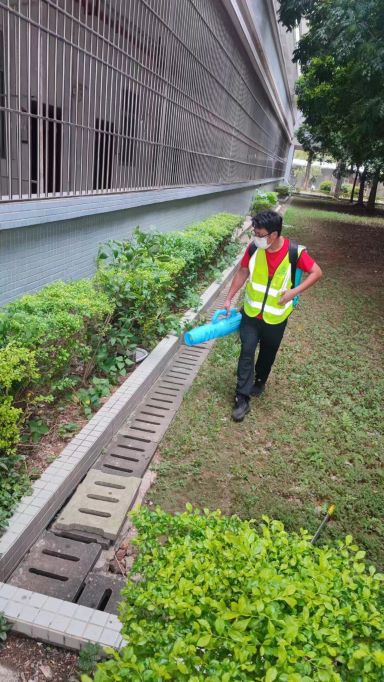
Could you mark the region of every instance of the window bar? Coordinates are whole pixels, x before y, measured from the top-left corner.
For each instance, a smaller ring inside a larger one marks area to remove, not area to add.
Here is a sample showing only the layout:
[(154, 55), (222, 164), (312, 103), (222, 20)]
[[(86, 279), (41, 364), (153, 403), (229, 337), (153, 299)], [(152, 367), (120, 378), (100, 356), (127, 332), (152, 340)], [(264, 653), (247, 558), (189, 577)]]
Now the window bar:
[[(54, 32), (54, 52), (53, 83), (53, 113), (54, 117), (53, 128), (53, 162), (52, 166), (53, 176), (53, 196), (57, 196), (57, 155), (57, 129), (59, 124), (57, 96), (57, 82), (58, 60), (58, 20), (59, 14), (57, 10), (55, 11)], [(62, 152), (62, 147), (60, 143), (61, 154)], [(61, 177), (60, 179), (60, 186), (61, 184)]]
[(125, 11), (129, 5), (126, 1), (123, 9), (120, 0), (119, 13), (121, 28), (119, 32), (118, 43), (117, 58), (118, 76), (116, 85), (117, 91), (117, 107), (118, 111), (117, 128), (116, 164), (116, 187), (120, 193), (123, 189), (122, 184), (123, 158), (123, 151), (124, 145), (122, 132), (123, 120), (123, 95), (124, 85), (126, 81), (125, 77), (126, 67), (123, 66), (126, 64), (126, 56), (123, 51), (124, 45), (124, 35), (126, 30), (129, 31), (129, 25), (127, 17), (130, 11), (129, 8), (126, 16)]
[(63, 25), (63, 34), (61, 54), (62, 60), (62, 70), (61, 77), (62, 81), (61, 86), (62, 128), (62, 146), (60, 162), (60, 177), (61, 179), (60, 196), (68, 195), (68, 187), (65, 186), (64, 177), (64, 157), (66, 153), (69, 154), (69, 149), (67, 149), (66, 144), (68, 138), (67, 132), (66, 100), (65, 93), (66, 71), (65, 65), (66, 61), (66, 13), (62, 13)]
[[(81, 17), (81, 4), (80, 0), (78, 2), (79, 7), (78, 14), (75, 26), (76, 28), (77, 39), (75, 49), (76, 71), (76, 78), (74, 90), (75, 94), (75, 108), (74, 135), (73, 176), (74, 196), (77, 196), (77, 170), (79, 163), (81, 164), (82, 152), (79, 160), (77, 151), (79, 120), (79, 97), (83, 90), (83, 84), (80, 84), (79, 77), (80, 46), (80, 39), (81, 27), (80, 23)], [(81, 194), (80, 190), (79, 194)]]
[[(104, 61), (105, 15), (100, 6), (98, 2), (96, 6), (98, 14), (98, 33), (99, 37), (97, 47), (97, 56), (99, 56), (99, 44), (101, 49), (99, 85), (95, 90), (99, 98), (98, 123), (98, 128), (96, 133), (98, 141), (97, 148), (97, 159), (95, 150), (94, 152), (94, 165), (96, 162), (95, 178), (96, 176), (96, 192), (98, 195), (101, 191), (101, 170), (103, 162), (104, 138), (102, 130), (101, 113), (102, 113), (103, 87), (104, 69), (105, 71)], [(103, 32), (101, 35), (100, 23), (102, 15), (103, 17)]]
[[(17, 137), (16, 141), (17, 157), (17, 168), (18, 190), (18, 198), (22, 199), (22, 152), (21, 135), (22, 117), (21, 94), (21, 27), (20, 4), (20, 0), (18, 0), (18, 11), (19, 15), (15, 21), (15, 55), (16, 75), (17, 85), (16, 83), (17, 101)], [(17, 31), (16, 28), (16, 20), (17, 22)]]
[(7, 75), (6, 80), (4, 77), (4, 87), (7, 81), (6, 91), (6, 95), (3, 99), (6, 107), (4, 118), (6, 122), (6, 157), (8, 177), (8, 197), (10, 201), (12, 198), (12, 159), (11, 136), (11, 95), (10, 72), (10, 14), (8, 10), (7, 15), (7, 30), (5, 34), (3, 23), (3, 36), (6, 35), (7, 55)]
[(119, 126), (118, 130), (119, 136), (119, 177), (118, 186), (121, 192), (126, 190), (126, 182), (127, 166), (124, 161), (128, 152), (130, 153), (129, 143), (126, 137), (125, 132), (126, 111), (125, 108), (130, 96), (130, 71), (132, 67), (129, 51), (129, 41), (131, 22), (131, 8), (132, 0), (129, 0), (129, 5), (126, 1), (123, 11), (123, 23), (126, 31), (122, 31), (121, 52), (121, 74), (119, 86)]
[[(84, 179), (83, 175), (85, 139), (84, 140), (85, 126), (85, 104), (86, 82), (85, 78), (87, 58), (87, 32), (86, 28), (87, 16), (87, 2), (84, 6), (84, 23), (81, 23), (81, 4), (79, 1), (79, 31), (85, 41), (82, 48), (80, 47), (81, 41), (79, 37), (79, 51), (81, 48), (82, 54), (82, 90), (81, 113), (81, 121), (80, 144), (81, 151), (80, 158), (80, 171), (79, 192), (80, 196), (84, 194)], [(88, 80), (88, 91), (90, 84)]]
[(31, 170), (31, 0), (28, 0), (28, 9), (27, 32), (27, 55), (28, 59), (27, 68), (27, 109), (26, 122), (28, 145), (27, 143), (28, 184), (27, 193), (28, 199), (31, 199), (32, 192), (31, 183), (32, 185)]
[[(90, 170), (92, 179), (93, 177), (93, 164), (89, 164), (90, 158), (90, 148), (91, 126), (91, 92), (95, 97), (96, 89), (96, 78), (97, 60), (93, 61), (94, 24), (95, 8), (95, 0), (92, 0), (91, 11), (91, 19), (92, 29), (90, 33), (90, 42), (88, 54), (89, 63), (88, 80), (88, 100), (87, 123), (87, 128), (86, 132), (87, 136), (86, 149), (86, 162), (85, 185), (85, 194), (93, 194), (93, 179), (90, 183)], [(86, 23), (87, 21), (87, 13), (86, 15)], [(91, 186), (89, 190), (89, 182)], [(94, 63), (94, 70), (92, 68)], [(93, 78), (92, 75), (92, 70), (93, 72)]]
[(76, 155), (73, 149), (73, 140), (72, 135), (73, 127), (73, 123), (72, 119), (73, 115), (73, 40), (74, 18), (74, 0), (71, 0), (70, 36), (69, 57), (69, 76), (68, 99), (68, 146), (67, 169), (67, 174), (66, 172), (68, 191), (69, 195), (74, 195), (73, 186), (72, 187), (73, 171), (72, 166), (76, 161)]

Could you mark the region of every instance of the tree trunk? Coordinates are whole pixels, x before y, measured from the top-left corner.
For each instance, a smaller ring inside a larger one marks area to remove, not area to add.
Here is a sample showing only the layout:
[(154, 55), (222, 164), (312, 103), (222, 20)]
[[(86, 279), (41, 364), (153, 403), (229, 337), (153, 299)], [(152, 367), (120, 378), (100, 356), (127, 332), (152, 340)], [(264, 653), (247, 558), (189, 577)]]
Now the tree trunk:
[(341, 187), (343, 178), (339, 170), (336, 180), (336, 184), (335, 187), (334, 196), (337, 200), (338, 199), (341, 191)]
[(311, 152), (308, 153), (308, 158), (306, 170), (304, 179), (302, 189), (307, 190), (309, 182), (311, 169), (314, 154)]
[(367, 203), (367, 208), (371, 210), (375, 210), (375, 205), (376, 197), (378, 186), (379, 181), (378, 177), (374, 177), (371, 187), (369, 197)]
[(364, 204), (364, 193), (366, 178), (366, 171), (364, 168), (364, 170), (360, 176), (360, 184), (358, 200), (357, 205), (362, 207)]
[(359, 173), (359, 168), (357, 165), (357, 169), (355, 175), (352, 189), (350, 198), (350, 202), (353, 203), (356, 184)]

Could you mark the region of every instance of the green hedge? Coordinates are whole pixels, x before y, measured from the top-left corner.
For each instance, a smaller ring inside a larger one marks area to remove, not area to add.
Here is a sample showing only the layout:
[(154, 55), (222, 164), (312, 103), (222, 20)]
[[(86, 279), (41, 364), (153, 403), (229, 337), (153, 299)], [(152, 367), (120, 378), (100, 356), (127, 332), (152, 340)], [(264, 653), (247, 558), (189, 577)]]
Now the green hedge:
[[(93, 682), (159, 682), (166, 680), (197, 682), (263, 681), (268, 682), (328, 682), (344, 680), (351, 682), (376, 682), (384, 678), (384, 661), (382, 615), (383, 599), (381, 587), (384, 577), (364, 564), (364, 552), (357, 549), (350, 536), (333, 548), (312, 546), (307, 532), (287, 533), (280, 522), (267, 519), (257, 528), (255, 522), (208, 512), (201, 513), (187, 505), (187, 512), (173, 516), (160, 510), (141, 509), (133, 518), (139, 533), (137, 542), (140, 552), (132, 571), (132, 578), (123, 591), (120, 613), (126, 645), (118, 652), (108, 651), (112, 658), (98, 665)], [(90, 682), (90, 677), (82, 676), (83, 682)]]
[(164, 233), (143, 233), (137, 227), (132, 241), (111, 241), (101, 248), (98, 259), (99, 269), (95, 279), (96, 286), (107, 295), (115, 307), (115, 326), (119, 329), (129, 327), (133, 341), (137, 340), (150, 347), (163, 335), (175, 326), (175, 312), (188, 298), (200, 275), (205, 274), (213, 264), (217, 264), (233, 243), (232, 238), (235, 228), (241, 223), (241, 217), (230, 214), (220, 214), (183, 230)]

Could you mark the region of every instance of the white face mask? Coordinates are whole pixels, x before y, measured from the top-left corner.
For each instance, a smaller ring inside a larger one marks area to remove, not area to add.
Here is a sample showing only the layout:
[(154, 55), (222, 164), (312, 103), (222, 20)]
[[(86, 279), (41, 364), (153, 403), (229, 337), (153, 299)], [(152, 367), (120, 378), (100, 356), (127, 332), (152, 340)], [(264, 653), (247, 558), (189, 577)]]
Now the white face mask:
[(265, 237), (256, 237), (255, 235), (254, 240), (254, 242), (257, 247), (258, 248), (265, 249), (269, 248), (270, 245), (267, 240), (269, 238)]

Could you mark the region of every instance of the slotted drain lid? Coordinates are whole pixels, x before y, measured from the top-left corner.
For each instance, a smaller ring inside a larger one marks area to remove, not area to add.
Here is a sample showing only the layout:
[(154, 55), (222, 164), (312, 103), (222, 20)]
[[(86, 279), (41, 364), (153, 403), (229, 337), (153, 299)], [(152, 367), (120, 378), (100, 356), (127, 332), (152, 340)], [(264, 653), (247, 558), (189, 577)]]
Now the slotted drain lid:
[(43, 534), (13, 574), (8, 582), (19, 587), (73, 602), (79, 592), (85, 578), (94, 565), (101, 551), (101, 547), (96, 543), (87, 544), (77, 541), (59, 537), (48, 531)]

